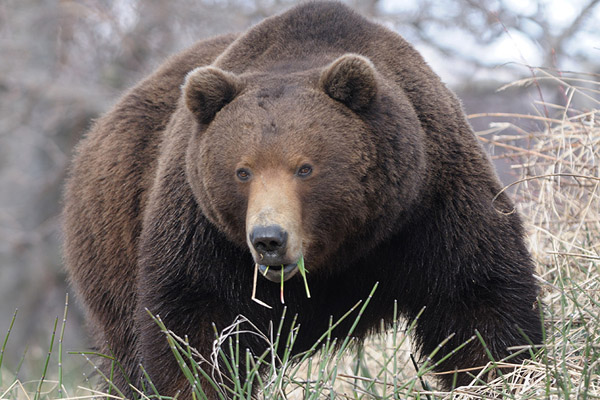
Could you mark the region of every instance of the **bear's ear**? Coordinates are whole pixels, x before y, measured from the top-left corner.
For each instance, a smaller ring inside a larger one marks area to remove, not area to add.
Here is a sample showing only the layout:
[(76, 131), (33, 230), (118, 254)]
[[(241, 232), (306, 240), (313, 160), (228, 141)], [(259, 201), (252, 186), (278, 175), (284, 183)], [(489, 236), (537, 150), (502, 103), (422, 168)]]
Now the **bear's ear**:
[(211, 66), (206, 66), (197, 68), (188, 73), (182, 88), (186, 105), (190, 111), (194, 114), (200, 123), (206, 124), (210, 123), (218, 111), (230, 102), (240, 93), (243, 88), (243, 84), (240, 78), (233, 74)]
[(354, 111), (359, 111), (365, 109), (371, 102), (377, 92), (377, 84), (375, 68), (371, 61), (365, 57), (355, 54), (346, 54), (333, 61), (323, 72), (320, 79), (320, 86), (330, 97), (344, 104)]

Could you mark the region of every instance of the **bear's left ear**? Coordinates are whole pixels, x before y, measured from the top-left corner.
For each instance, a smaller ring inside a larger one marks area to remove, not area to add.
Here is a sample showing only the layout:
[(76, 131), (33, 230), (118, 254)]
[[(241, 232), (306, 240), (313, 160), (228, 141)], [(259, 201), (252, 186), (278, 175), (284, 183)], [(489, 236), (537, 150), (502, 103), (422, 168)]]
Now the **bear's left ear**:
[(320, 86), (330, 97), (344, 104), (354, 111), (359, 111), (365, 109), (371, 102), (377, 92), (377, 84), (375, 68), (371, 61), (367, 58), (356, 54), (346, 54), (333, 61), (323, 72), (320, 79)]
[(243, 84), (240, 78), (234, 74), (211, 66), (203, 66), (195, 69), (189, 72), (182, 87), (186, 106), (195, 115), (199, 122), (206, 124), (210, 123), (218, 111), (233, 100), (243, 90)]

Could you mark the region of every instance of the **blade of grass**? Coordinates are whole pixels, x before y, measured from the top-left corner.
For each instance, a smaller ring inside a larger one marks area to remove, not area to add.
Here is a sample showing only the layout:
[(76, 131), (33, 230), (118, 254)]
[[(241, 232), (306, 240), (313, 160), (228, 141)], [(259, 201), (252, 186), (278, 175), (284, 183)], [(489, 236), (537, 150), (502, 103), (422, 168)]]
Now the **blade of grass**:
[[(92, 355), (102, 357), (115, 360), (109, 356), (93, 352), (79, 352), (75, 354), (79, 354), (83, 356), (89, 364), (93, 367), (95, 372), (99, 374), (102, 379), (117, 393), (117, 395), (123, 398), (127, 398), (126, 397), (113, 382), (109, 377), (107, 377), (87, 355)], [(109, 396), (112, 397), (113, 395)]]
[(18, 313), (18, 309), (15, 309), (12, 319), (7, 332), (1, 349), (0, 350), (0, 387), (2, 387), (2, 365), (5, 352), (8, 340), (12, 330)]
[[(181, 344), (176, 340), (161, 320), (159, 316), (152, 315), (148, 309), (145, 309), (166, 336), (169, 345), (184, 375), (189, 382), (194, 382), (194, 377), (193, 373), (183, 358), (181, 353), (185, 354), (185, 351)], [(198, 370), (202, 376), (213, 389), (221, 400), (226, 400), (221, 389), (230, 390), (226, 385), (219, 386), (203, 368), (199, 367)], [(204, 393), (202, 388), (200, 393)]]
[[(142, 372), (143, 377), (146, 378), (141, 382), (148, 382), (152, 391), (157, 398), (161, 398), (161, 397), (158, 391), (147, 372), (144, 368), (142, 364), (139, 364), (139, 367)], [(146, 392), (146, 388), (144, 386), (144, 392)]]
[(261, 305), (267, 308), (272, 309), (272, 307), (264, 302), (256, 298), (257, 278), (257, 277), (259, 266), (256, 262), (255, 264), (255, 268), (253, 278), (253, 287), (252, 291), (251, 300), (252, 300)]
[(311, 296), (307, 280), (307, 270), (305, 269), (304, 258), (302, 254), (299, 261), (298, 260), (298, 265), (299, 271), (303, 279), (307, 296), (307, 298), (311, 298)]
[(62, 323), (58, 343), (59, 348), (58, 351), (58, 397), (62, 399), (64, 394), (63, 391), (63, 361), (62, 357), (63, 351), (63, 341), (64, 337), (67, 318), (68, 307), (69, 301), (68, 294), (66, 294), (65, 299), (64, 311)]
[(282, 269), (280, 275), (281, 275), (280, 294), (280, 300), (283, 305), (285, 303), (284, 296), (284, 273), (283, 271), (284, 267), (282, 264)]
[(44, 382), (47, 373), (48, 367), (52, 352), (55, 338), (56, 334), (56, 330), (58, 323), (58, 317), (56, 317), (51, 337), (51, 340), (48, 353), (45, 362), (44, 367), (41, 378), (39, 381), (37, 389), (33, 400), (37, 400), (40, 398), (42, 386)]
[(511, 392), (508, 384), (503, 374), (489, 348), (483, 337), (476, 328), (475, 333), (479, 341), (482, 345), (486, 354), (492, 365), (492, 367), (483, 371), (485, 374), (489, 373), (491, 370), (495, 370), (498, 374), (502, 382), (505, 391), (511, 399), (515, 399)]

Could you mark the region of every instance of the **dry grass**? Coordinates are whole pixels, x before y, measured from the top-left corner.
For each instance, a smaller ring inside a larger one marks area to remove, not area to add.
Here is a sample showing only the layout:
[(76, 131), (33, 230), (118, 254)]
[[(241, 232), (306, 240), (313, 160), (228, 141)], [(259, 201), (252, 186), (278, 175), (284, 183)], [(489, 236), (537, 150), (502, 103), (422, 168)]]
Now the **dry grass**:
[[(544, 352), (540, 360), (525, 363), (510, 374), (510, 396), (517, 398), (600, 398), (600, 109), (600, 81), (574, 74), (558, 74), (539, 69), (535, 71), (539, 77), (519, 81), (517, 85), (537, 85), (542, 81), (563, 91), (565, 106), (541, 102), (537, 103), (538, 115), (517, 117), (521, 119), (535, 118), (543, 128), (536, 132), (525, 132), (513, 123), (495, 123), (493, 135), (481, 138), (503, 152), (495, 156), (510, 160), (512, 169), (518, 177), (514, 185), (516, 202), (527, 224), (531, 254), (537, 263), (539, 278), (543, 288), (542, 301), (545, 306), (546, 343)], [(487, 387), (470, 387), (456, 399), (479, 398), (499, 393), (503, 383), (498, 379)]]

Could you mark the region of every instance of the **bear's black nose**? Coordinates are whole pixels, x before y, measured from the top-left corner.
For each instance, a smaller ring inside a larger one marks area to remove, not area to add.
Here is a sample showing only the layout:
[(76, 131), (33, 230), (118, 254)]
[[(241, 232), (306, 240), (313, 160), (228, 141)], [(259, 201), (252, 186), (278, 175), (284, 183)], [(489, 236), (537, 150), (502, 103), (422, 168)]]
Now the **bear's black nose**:
[(256, 226), (251, 232), (249, 238), (256, 251), (260, 254), (274, 259), (284, 256), (286, 250), (287, 238), (287, 232), (277, 225), (271, 225), (267, 226)]

